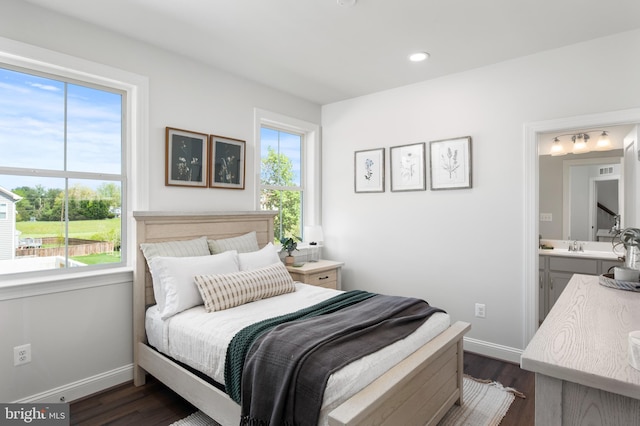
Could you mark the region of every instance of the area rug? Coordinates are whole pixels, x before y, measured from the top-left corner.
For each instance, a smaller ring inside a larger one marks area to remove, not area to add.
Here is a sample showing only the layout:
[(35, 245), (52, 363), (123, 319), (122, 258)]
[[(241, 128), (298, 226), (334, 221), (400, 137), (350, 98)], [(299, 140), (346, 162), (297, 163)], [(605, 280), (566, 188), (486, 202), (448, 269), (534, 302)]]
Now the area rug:
[(461, 406), (455, 405), (451, 408), (437, 426), (495, 426), (499, 425), (516, 396), (525, 398), (524, 394), (512, 388), (506, 387), (499, 383), (494, 381), (476, 379), (469, 376), (464, 376), (463, 381), (463, 403)]
[[(463, 406), (453, 406), (437, 426), (497, 426), (505, 415), (516, 396), (524, 398), (523, 394), (514, 389), (506, 387), (495, 381), (476, 379), (466, 375), (463, 379)], [(199, 411), (183, 419), (171, 424), (170, 426), (220, 426), (216, 422), (203, 413)]]

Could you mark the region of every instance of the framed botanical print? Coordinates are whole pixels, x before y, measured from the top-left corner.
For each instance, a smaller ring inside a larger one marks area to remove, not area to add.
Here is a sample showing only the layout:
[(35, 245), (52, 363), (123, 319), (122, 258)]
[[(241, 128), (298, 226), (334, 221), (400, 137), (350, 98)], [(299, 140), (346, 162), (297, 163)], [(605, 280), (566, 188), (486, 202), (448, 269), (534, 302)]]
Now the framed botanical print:
[(206, 134), (179, 129), (166, 127), (165, 137), (166, 141), (165, 150), (165, 185), (171, 186), (207, 187), (208, 155), (208, 135)]
[(390, 154), (391, 191), (415, 191), (426, 190), (425, 149), (425, 142), (413, 144), (391, 147)]
[(430, 178), (432, 190), (471, 188), (472, 184), (471, 140), (471, 136), (435, 141), (430, 142)]
[(384, 192), (385, 188), (384, 174), (385, 166), (385, 148), (379, 148), (370, 150), (356, 151), (354, 157), (354, 184), (356, 193), (379, 192)]
[(209, 187), (216, 188), (245, 189), (245, 141), (216, 135), (210, 135), (211, 155), (211, 163), (212, 171), (210, 175)]

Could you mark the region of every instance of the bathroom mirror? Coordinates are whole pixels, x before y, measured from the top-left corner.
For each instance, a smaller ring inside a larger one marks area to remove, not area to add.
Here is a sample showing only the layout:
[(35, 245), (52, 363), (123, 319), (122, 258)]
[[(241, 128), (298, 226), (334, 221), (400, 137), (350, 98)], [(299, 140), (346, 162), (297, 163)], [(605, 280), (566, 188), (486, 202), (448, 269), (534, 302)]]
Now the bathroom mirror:
[(621, 225), (622, 213), (624, 206), (622, 171), (622, 150), (610, 151), (611, 157), (605, 157), (569, 160), (563, 161), (563, 224), (562, 239), (584, 241), (611, 241)]
[[(635, 180), (624, 181), (624, 140), (634, 128), (634, 124), (604, 128), (611, 139), (610, 149), (554, 156), (550, 155), (553, 138), (559, 133), (579, 134), (581, 130), (543, 134), (539, 138), (539, 232), (543, 239), (591, 241), (610, 241), (612, 236), (609, 232), (617, 223), (622, 227), (632, 226), (627, 219), (629, 211), (625, 194), (636, 194)], [(570, 136), (565, 136), (564, 148), (566, 152), (571, 150), (573, 143)], [(598, 133), (591, 133), (592, 138), (589, 142), (594, 149)]]

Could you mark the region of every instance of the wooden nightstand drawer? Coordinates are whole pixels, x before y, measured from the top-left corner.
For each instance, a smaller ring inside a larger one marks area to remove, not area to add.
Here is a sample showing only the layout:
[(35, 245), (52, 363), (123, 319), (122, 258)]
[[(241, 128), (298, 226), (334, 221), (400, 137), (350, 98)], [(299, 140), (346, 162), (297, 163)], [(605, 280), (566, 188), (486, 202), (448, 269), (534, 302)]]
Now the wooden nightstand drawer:
[(329, 270), (311, 274), (308, 277), (307, 283), (312, 285), (316, 285), (324, 287), (336, 288), (337, 277), (337, 273), (335, 269)]
[(287, 268), (294, 281), (298, 281), (306, 284), (335, 289), (341, 289), (341, 281), (340, 276), (343, 263), (324, 260), (321, 260), (317, 262), (309, 262), (299, 267), (288, 266)]

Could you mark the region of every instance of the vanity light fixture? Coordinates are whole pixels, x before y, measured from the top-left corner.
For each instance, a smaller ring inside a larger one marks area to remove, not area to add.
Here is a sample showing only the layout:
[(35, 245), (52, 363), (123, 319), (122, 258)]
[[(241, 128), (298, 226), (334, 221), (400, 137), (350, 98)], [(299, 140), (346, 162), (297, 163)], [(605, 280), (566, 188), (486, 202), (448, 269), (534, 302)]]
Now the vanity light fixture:
[(424, 61), (428, 59), (430, 55), (426, 52), (416, 52), (410, 55), (409, 56), (409, 60), (412, 62), (420, 62)]
[(594, 149), (589, 149), (588, 141), (591, 139), (590, 133), (600, 133), (600, 136), (594, 150), (607, 150), (611, 148), (611, 143), (607, 131), (601, 130), (590, 130), (581, 132), (564, 134), (556, 136), (553, 139), (550, 154), (554, 156), (562, 155), (566, 154), (565, 149), (562, 144), (561, 139), (564, 136), (569, 136), (573, 144), (572, 153), (584, 153), (589, 152)]

